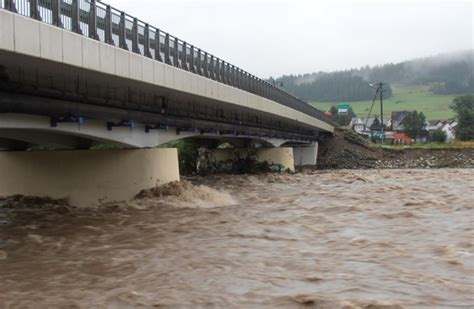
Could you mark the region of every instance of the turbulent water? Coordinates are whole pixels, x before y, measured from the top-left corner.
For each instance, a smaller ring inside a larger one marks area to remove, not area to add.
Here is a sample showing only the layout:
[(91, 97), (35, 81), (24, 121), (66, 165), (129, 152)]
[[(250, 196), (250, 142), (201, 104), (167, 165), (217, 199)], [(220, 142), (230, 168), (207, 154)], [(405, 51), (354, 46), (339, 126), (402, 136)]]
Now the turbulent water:
[(132, 202), (100, 209), (76, 209), (33, 199), (12, 199), (0, 205), (0, 307), (42, 308), (69, 307), (93, 308), (166, 307), (232, 307), (237, 308), (310, 306), (320, 308), (473, 308), (474, 301), (474, 169), (441, 169), (437, 170), (400, 170), (307, 172), (294, 175), (222, 176), (190, 179), (191, 183), (171, 186), (164, 192), (151, 192)]

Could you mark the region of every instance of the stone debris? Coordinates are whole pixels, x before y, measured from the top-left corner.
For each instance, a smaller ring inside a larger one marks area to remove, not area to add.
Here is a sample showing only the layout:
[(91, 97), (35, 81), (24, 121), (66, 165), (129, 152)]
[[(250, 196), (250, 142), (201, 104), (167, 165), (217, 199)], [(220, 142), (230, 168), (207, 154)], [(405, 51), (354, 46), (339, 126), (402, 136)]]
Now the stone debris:
[(320, 147), (318, 157), (318, 168), (323, 169), (365, 169), (378, 168), (376, 169), (392, 168), (396, 169), (403, 168), (474, 168), (474, 148), (468, 148), (419, 149), (410, 148), (398, 149), (389, 149), (378, 146), (372, 146), (368, 141), (352, 131), (348, 130), (336, 130), (334, 136), (320, 142)]

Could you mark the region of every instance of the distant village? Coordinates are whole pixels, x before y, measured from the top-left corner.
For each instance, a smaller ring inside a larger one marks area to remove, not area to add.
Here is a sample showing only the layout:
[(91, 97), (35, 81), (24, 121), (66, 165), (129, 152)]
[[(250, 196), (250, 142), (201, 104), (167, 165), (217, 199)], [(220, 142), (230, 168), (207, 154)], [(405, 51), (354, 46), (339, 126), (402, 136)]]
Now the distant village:
[[(384, 142), (385, 144), (404, 145), (410, 145), (414, 143), (425, 143), (431, 141), (435, 131), (442, 131), (445, 135), (445, 142), (450, 143), (456, 139), (455, 132), (455, 128), (458, 124), (457, 120), (453, 118), (450, 119), (425, 121), (424, 125), (417, 136), (413, 139), (407, 132), (405, 125), (405, 121), (407, 117), (412, 111), (396, 111), (391, 113), (390, 117), (384, 117), (381, 119), (377, 116), (366, 118), (352, 117), (347, 127), (361, 135), (377, 143)], [(339, 105), (337, 112), (340, 115), (348, 115), (348, 105)]]

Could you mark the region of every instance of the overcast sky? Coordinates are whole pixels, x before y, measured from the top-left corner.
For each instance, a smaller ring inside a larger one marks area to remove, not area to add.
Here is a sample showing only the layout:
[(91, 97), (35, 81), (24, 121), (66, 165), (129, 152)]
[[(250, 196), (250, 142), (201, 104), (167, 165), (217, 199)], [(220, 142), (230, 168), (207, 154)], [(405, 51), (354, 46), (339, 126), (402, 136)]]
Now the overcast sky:
[(319, 71), (327, 71), (400, 61), (454, 51), (472, 49), (474, 40), (473, 20), (474, 6), (472, 1), (400, 0), (394, 1), (280, 0), (103, 0), (107, 3), (205, 50), (260, 77), (278, 76), (284, 74), (295, 74)]

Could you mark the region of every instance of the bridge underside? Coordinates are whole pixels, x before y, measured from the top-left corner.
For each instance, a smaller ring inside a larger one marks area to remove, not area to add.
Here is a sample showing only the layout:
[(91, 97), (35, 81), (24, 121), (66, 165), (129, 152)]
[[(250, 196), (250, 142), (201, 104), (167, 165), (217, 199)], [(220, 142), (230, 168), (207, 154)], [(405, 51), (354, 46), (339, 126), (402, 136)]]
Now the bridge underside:
[(154, 127), (141, 123), (129, 123), (70, 117), (62, 118), (24, 114), (2, 113), (0, 117), (0, 150), (25, 150), (34, 146), (44, 146), (50, 149), (88, 149), (96, 145), (105, 144), (115, 145), (122, 148), (153, 148), (174, 141), (182, 139), (191, 139), (200, 140), (202, 145), (212, 148), (223, 143), (229, 143), (238, 147), (248, 146), (253, 142), (268, 147), (279, 147), (283, 145), (308, 145), (313, 143), (313, 139), (306, 139), (297, 135), (280, 135), (276, 133), (255, 133), (247, 129), (243, 131), (219, 129), (212, 130), (166, 126)]

